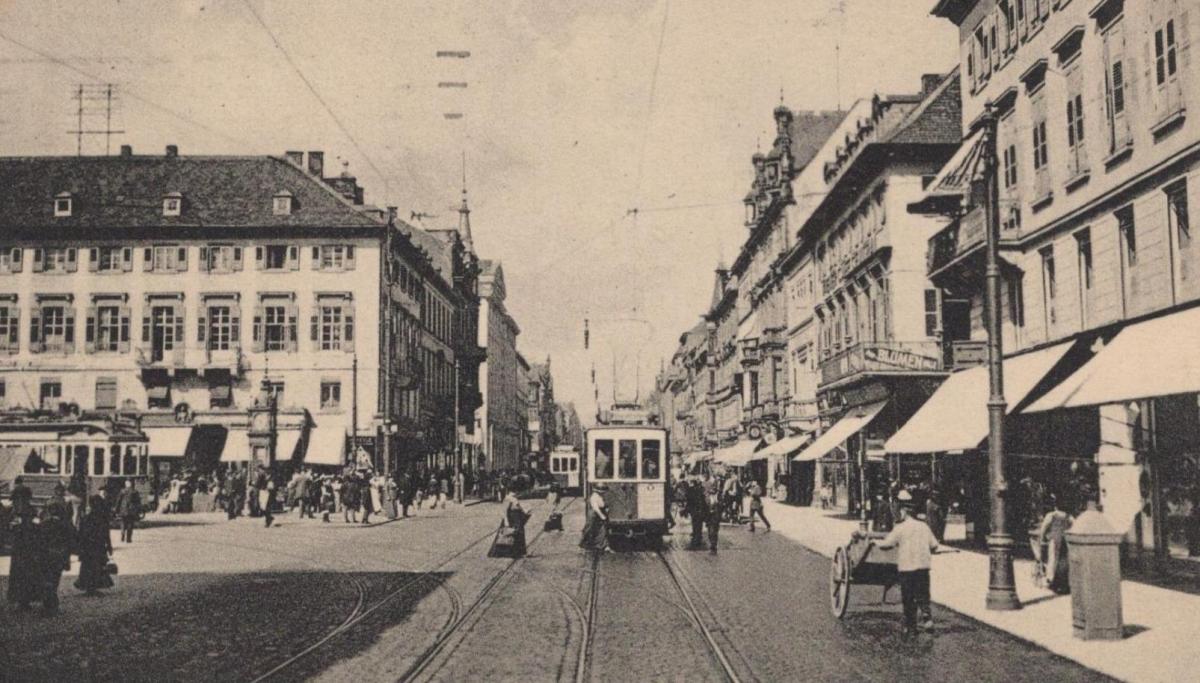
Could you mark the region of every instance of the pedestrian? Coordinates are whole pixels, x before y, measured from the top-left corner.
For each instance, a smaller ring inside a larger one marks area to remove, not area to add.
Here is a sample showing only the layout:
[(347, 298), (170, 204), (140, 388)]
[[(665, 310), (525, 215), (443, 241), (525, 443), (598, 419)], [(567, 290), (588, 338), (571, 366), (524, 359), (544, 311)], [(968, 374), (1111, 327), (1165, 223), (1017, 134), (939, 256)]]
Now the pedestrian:
[(399, 487), (395, 476), (386, 478), (385, 483), (385, 496), (388, 502), (388, 515), (390, 519), (397, 519), (400, 515), (400, 510)]
[(140, 494), (135, 487), (133, 479), (126, 479), (124, 487), (118, 495), (116, 502), (116, 514), (121, 521), (121, 542), (126, 543), (132, 543), (133, 533), (136, 523), (141, 518), (142, 508)]
[(77, 552), (80, 562), (79, 576), (74, 586), (89, 596), (95, 596), (98, 590), (113, 587), (113, 581), (106, 569), (109, 558), (113, 551), (109, 527), (109, 521), (101, 501), (95, 500), (100, 497), (94, 494), (89, 500), (89, 512), (82, 518), (78, 534)]
[(940, 542), (944, 539), (945, 519), (941, 504), (941, 495), (939, 490), (935, 488), (931, 488), (926, 499), (925, 506), (926, 521), (935, 537)]
[(718, 540), (722, 515), (721, 485), (719, 480), (715, 478), (710, 478), (705, 482), (704, 493), (708, 510), (705, 522), (707, 527), (709, 548), (711, 554), (716, 554), (718, 550)]
[(273, 508), (275, 504), (276, 494), (277, 487), (271, 472), (263, 468), (260, 472), (258, 494), (259, 506), (262, 511), (265, 527), (268, 528), (273, 525)]
[(356, 476), (356, 482), (359, 493), (361, 519), (361, 523), (365, 525), (369, 523), (369, 519), (371, 514), (376, 511), (374, 505), (377, 494), (372, 484), (371, 473), (369, 469), (361, 472)]
[[(41, 560), (41, 601), (43, 612), (48, 615), (56, 614), (59, 606), (58, 591), (62, 573), (70, 569), (70, 554), (75, 541), (75, 529), (71, 525), (71, 511), (64, 501), (60, 505), (52, 499), (43, 510), (41, 526), (42, 555)], [(55, 487), (55, 497), (61, 497), (66, 488), (60, 484)]]
[(592, 485), (588, 501), (588, 515), (579, 546), (586, 550), (604, 551), (608, 549), (607, 540), (607, 528), (608, 514), (606, 502), (603, 494), (608, 490), (604, 484), (597, 483)]
[(900, 512), (900, 520), (889, 534), (876, 545), (881, 549), (896, 548), (898, 576), (901, 589), (904, 615), (904, 634), (909, 635), (915, 634), (918, 628), (917, 613), (921, 615), (920, 628), (926, 630), (933, 628), (930, 606), (930, 577), (931, 555), (939, 546), (927, 524), (915, 516), (913, 499), (909, 491), (901, 489), (897, 495)]
[(756, 480), (752, 480), (747, 491), (750, 497), (750, 506), (749, 523), (751, 532), (755, 532), (755, 517), (757, 516), (764, 524), (768, 533), (771, 529), (771, 525), (764, 515), (764, 506), (762, 498), (763, 492), (761, 487)]
[(13, 516), (9, 529), (11, 548), (10, 564), (6, 595), (7, 602), (16, 604), (21, 611), (29, 610), (31, 602), (39, 602), (42, 594), (41, 586), (42, 544), (40, 525), (36, 521), (36, 511), (33, 506), (31, 489), (24, 485), (21, 477), (15, 477), (11, 496)]
[(1073, 518), (1064, 509), (1060, 499), (1054, 495), (1050, 495), (1050, 502), (1052, 509), (1044, 516), (1037, 533), (1041, 555), (1039, 559), (1043, 562), (1044, 574), (1048, 587), (1055, 593), (1061, 594), (1070, 593), (1069, 579), (1068, 548), (1065, 535), (1073, 523)]
[(552, 512), (556, 511), (561, 498), (561, 487), (557, 480), (555, 480), (549, 486), (547, 494), (546, 502)]
[(341, 499), (343, 506), (344, 523), (357, 523), (358, 519), (358, 511), (361, 504), (359, 486), (354, 474), (352, 472), (343, 476), (343, 481)]
[(334, 480), (331, 476), (323, 476), (320, 481), (320, 507), (322, 514), (322, 523), (329, 523), (331, 513), (336, 513), (336, 498), (333, 486)]
[(310, 506), (310, 480), (308, 474), (305, 470), (300, 470), (294, 476), (292, 482), (289, 483), (289, 494), (294, 496), (293, 505), (298, 507), (299, 511), (299, 516), (302, 520), (305, 516), (312, 518), (312, 510)]
[(691, 522), (691, 537), (688, 549), (698, 549), (703, 547), (704, 524), (709, 514), (707, 501), (703, 486), (698, 478), (690, 477), (686, 482), (685, 500), (686, 512)]
[(525, 556), (527, 550), (526, 543), (525, 527), (530, 515), (525, 511), (515, 493), (509, 493), (504, 502), (504, 517), (501, 524), (510, 528), (513, 537), (512, 558), (519, 558)]
[(399, 471), (397, 475), (397, 494), (401, 511), (401, 515), (405, 518), (409, 516), (409, 508), (412, 504), (413, 500), (412, 478), (407, 471)]
[(176, 513), (180, 512), (180, 503), (183, 485), (183, 481), (176, 475), (170, 480), (167, 501), (168, 504), (167, 509), (167, 513)]
[(426, 492), (431, 502), (431, 509), (436, 509), (439, 498), (440, 486), (437, 476), (431, 472), (426, 485)]
[(444, 471), (441, 478), (438, 483), (438, 501), (442, 509), (446, 509), (446, 504), (451, 492), (449, 475)]

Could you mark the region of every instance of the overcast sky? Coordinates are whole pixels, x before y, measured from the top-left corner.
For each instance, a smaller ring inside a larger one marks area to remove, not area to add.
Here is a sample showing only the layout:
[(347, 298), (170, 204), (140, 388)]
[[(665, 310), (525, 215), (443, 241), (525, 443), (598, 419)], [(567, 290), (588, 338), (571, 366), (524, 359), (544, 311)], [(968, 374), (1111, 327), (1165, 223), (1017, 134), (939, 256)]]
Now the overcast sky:
[[(614, 360), (622, 398), (634, 398), (639, 363), (642, 398), (652, 386), (654, 372), (707, 306), (717, 259), (731, 261), (744, 237), (741, 202), (751, 180), (750, 154), (773, 139), (772, 111), (781, 97), (793, 109), (835, 109), (872, 93), (915, 92), (922, 72), (945, 72), (956, 63), (956, 35), (951, 23), (927, 16), (934, 0), (684, 0), (568, 2), (427, 2), (183, 0), (155, 2), (0, 0), (0, 155), (75, 154), (73, 90), (77, 84), (113, 82), (119, 87), (112, 145), (132, 144), (136, 153), (160, 153), (167, 144), (179, 144), (181, 154), (280, 154), (286, 149), (324, 150), (332, 174), (345, 162), (366, 188), (368, 202), (438, 215), (426, 225), (453, 225), (460, 190), (461, 156), (465, 151), (475, 240), (480, 256), (503, 261), (510, 308), (522, 329), (519, 346), (531, 363), (552, 356), (558, 397), (579, 402), (585, 418), (593, 412), (589, 365), (596, 365), (602, 403), (611, 399)], [(103, 136), (84, 140), (84, 154), (104, 154)], [(592, 348), (582, 349), (583, 317), (592, 318)], [(469, 50), (469, 59), (437, 59), (437, 50)], [(438, 81), (466, 81), (468, 89), (438, 89)]]

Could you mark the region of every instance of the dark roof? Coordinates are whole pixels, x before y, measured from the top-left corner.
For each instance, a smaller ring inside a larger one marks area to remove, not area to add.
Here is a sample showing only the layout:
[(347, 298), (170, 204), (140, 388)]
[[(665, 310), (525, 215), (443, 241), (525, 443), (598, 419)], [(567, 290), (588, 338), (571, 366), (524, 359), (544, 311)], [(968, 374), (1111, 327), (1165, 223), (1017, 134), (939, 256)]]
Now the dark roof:
[(791, 140), (790, 150), (795, 162), (796, 169), (803, 169), (813, 159), (848, 113), (843, 111), (795, 111), (789, 129)]
[(959, 71), (955, 69), (927, 96), (920, 103), (894, 130), (887, 141), (896, 144), (958, 144), (962, 139), (960, 84)]
[[(352, 205), (321, 180), (283, 159), (267, 156), (145, 156), (49, 157), (0, 157), (0, 229), (88, 229), (185, 226), (255, 227), (259, 226), (325, 228), (378, 226), (382, 223)], [(72, 197), (72, 216), (55, 218), (52, 199), (64, 191)], [(174, 191), (183, 195), (181, 216), (163, 216), (163, 198)], [(273, 196), (286, 191), (294, 197), (291, 215), (273, 215)]]
[(438, 236), (431, 231), (403, 223), (397, 222), (401, 229), (402, 233), (409, 237), (413, 244), (425, 252), (434, 268), (443, 278), (447, 282), (451, 282), (454, 276), (453, 261), (451, 246), (447, 244), (444, 238)]

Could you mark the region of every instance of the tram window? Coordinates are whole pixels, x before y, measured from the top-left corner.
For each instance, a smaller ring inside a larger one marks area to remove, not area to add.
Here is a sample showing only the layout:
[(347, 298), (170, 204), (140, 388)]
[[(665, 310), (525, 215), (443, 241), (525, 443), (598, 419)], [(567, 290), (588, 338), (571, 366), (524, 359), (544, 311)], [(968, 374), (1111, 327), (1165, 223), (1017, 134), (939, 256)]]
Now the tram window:
[(649, 479), (657, 479), (661, 470), (661, 442), (654, 440), (642, 440), (642, 478)]
[(569, 466), (568, 464), (569, 471), (573, 472), (577, 470), (578, 465), (577, 464), (577, 458), (571, 457), (569, 460)]
[(637, 479), (637, 442), (634, 440), (619, 440), (619, 478), (626, 479)]
[(140, 455), (140, 461), (139, 474), (145, 476), (150, 473), (148, 449), (142, 449)]
[(131, 447), (126, 448), (123, 460), (123, 465), (122, 474), (127, 475), (133, 475), (137, 473), (137, 463), (135, 454), (133, 448)]
[(73, 458), (70, 457), (70, 451), (69, 447), (59, 447), (60, 466), (63, 473), (67, 475), (73, 474)]
[(110, 453), (108, 473), (110, 475), (116, 475), (121, 473), (120, 466), (121, 465), (120, 456), (121, 449), (117, 444), (110, 447)]
[(597, 479), (611, 479), (613, 476), (613, 440), (597, 440), (595, 443), (595, 474)]
[[(105, 474), (104, 468), (105, 454), (104, 449), (100, 448), (93, 449), (92, 474), (94, 476), (100, 476)], [(84, 449), (86, 453), (86, 447)]]

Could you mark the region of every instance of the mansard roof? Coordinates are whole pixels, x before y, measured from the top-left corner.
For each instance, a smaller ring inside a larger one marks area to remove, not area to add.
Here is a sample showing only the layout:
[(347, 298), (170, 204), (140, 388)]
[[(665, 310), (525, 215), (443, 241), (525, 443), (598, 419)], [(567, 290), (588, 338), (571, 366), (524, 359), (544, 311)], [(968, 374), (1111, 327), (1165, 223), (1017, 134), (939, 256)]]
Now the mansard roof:
[[(350, 203), (322, 180), (284, 159), (270, 156), (90, 156), (0, 157), (0, 231), (39, 234), (45, 229), (86, 237), (99, 231), (123, 228), (194, 227), (243, 228), (264, 227), (325, 229), (379, 227), (385, 223)], [(162, 197), (177, 191), (184, 202), (179, 216), (163, 216)], [(54, 216), (53, 197), (67, 191), (73, 201), (70, 216)], [(284, 215), (274, 212), (273, 198), (286, 192), (293, 198), (292, 210)]]

